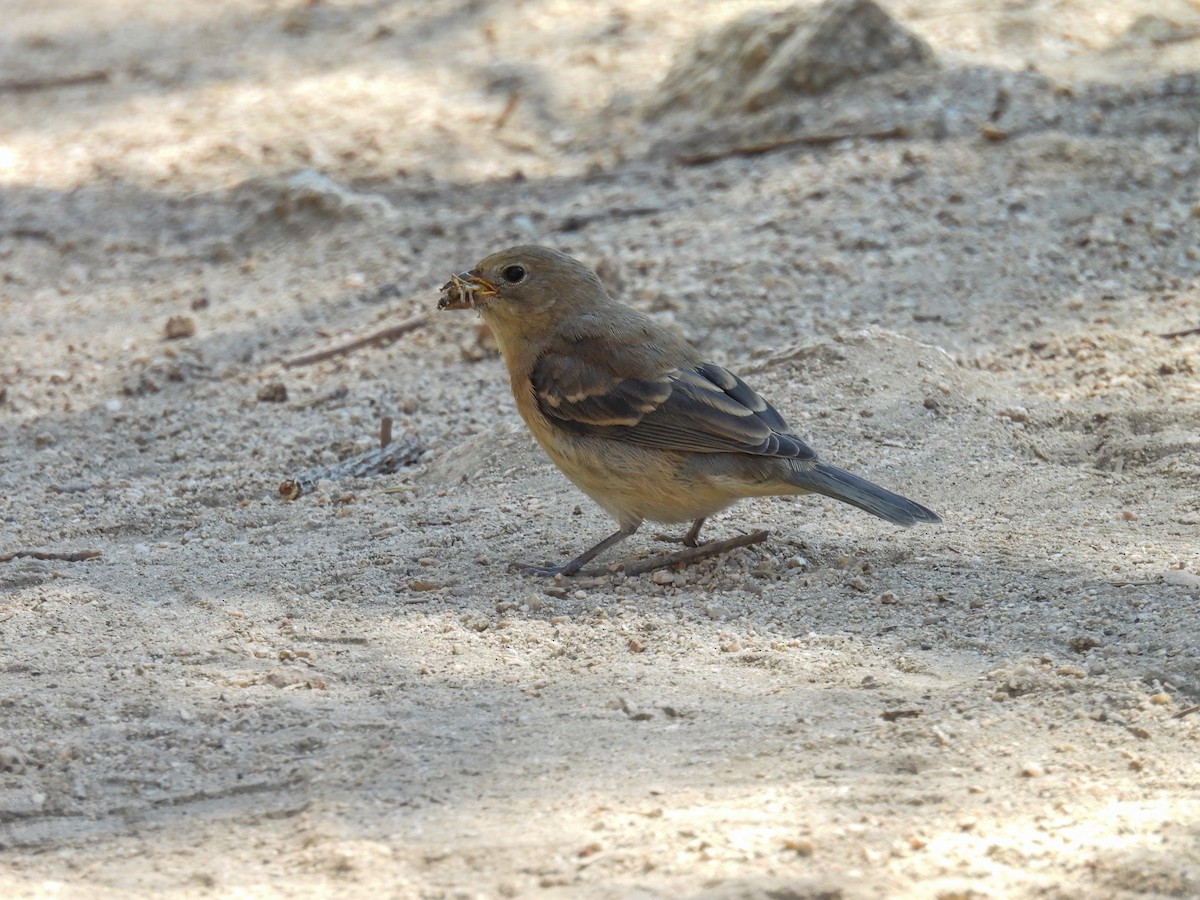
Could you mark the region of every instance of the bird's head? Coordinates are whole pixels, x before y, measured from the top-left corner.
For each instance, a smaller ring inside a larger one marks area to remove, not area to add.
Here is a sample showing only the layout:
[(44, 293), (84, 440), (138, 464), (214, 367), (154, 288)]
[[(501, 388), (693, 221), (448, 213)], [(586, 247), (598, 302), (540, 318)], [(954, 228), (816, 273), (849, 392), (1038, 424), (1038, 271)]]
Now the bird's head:
[(442, 289), (438, 309), (476, 309), (494, 329), (527, 332), (562, 320), (574, 313), (586, 311), (607, 300), (607, 296), (596, 274), (584, 264), (554, 249), (535, 245), (523, 245), (497, 252), (483, 259), (470, 271), (453, 276)]

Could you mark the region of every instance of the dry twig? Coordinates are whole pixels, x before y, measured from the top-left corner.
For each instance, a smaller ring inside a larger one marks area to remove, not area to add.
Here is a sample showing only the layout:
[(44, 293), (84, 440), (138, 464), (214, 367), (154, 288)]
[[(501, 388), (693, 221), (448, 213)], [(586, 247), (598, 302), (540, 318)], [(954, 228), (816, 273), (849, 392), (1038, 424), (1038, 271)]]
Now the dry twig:
[(901, 139), (908, 136), (908, 130), (901, 125), (887, 129), (863, 132), (823, 133), (791, 136), (757, 143), (681, 156), (676, 159), (680, 164), (689, 166), (702, 165), (732, 157), (756, 156), (795, 146), (825, 146), (849, 140), (882, 140)]
[(415, 442), (395, 443), (391, 442), (392, 430), (392, 419), (386, 416), (381, 423), (379, 447), (351, 457), (331, 466), (316, 467), (280, 484), (279, 493), (282, 499), (290, 501), (310, 492), (320, 480), (336, 480), (348, 477), (360, 478), (382, 474), (391, 474), (401, 466), (413, 464), (425, 449)]
[(50, 76), (42, 78), (20, 79), (0, 82), (0, 93), (29, 93), (57, 88), (107, 82), (110, 76), (107, 71), (100, 70), (84, 73)]
[(292, 404), (289, 408), (295, 410), (305, 409), (314, 407), (345, 398), (349, 393), (349, 389), (344, 384), (339, 386), (324, 394), (302, 401)]
[(768, 538), (769, 532), (764, 530), (728, 539), (709, 542), (697, 547), (689, 548), (666, 555), (636, 562), (622, 564), (615, 568), (598, 568), (581, 571), (579, 575), (590, 576), (604, 575), (621, 572), (629, 576), (634, 576), (677, 565), (685, 565), (741, 547), (761, 543)]
[(367, 346), (374, 346), (388, 343), (425, 325), (429, 317), (420, 314), (361, 338), (356, 339), (344, 344), (300, 356), (283, 362), (283, 368), (288, 369), (311, 364), (335, 357), (346, 355)]
[(493, 123), (493, 130), (500, 130), (507, 122), (521, 101), (522, 95), (520, 91), (512, 91), (509, 96), (503, 109), (497, 118)]
[(1164, 339), (1172, 339), (1190, 336), (1200, 334), (1200, 326), (1172, 332), (1170, 332), (1156, 335)]
[(7, 562), (19, 558), (30, 558), (38, 560), (47, 560), (71, 562), (84, 561), (100, 557), (100, 550), (90, 549), (86, 550), (67, 552), (57, 552), (22, 550), (0, 555), (0, 562)]

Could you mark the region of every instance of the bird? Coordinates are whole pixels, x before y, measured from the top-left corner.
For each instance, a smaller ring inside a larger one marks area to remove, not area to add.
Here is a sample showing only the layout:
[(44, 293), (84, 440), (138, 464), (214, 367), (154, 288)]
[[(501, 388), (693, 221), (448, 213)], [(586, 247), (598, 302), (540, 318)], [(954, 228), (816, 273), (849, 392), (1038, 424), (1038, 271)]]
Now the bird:
[(519, 414), (552, 462), (615, 521), (619, 529), (568, 561), (557, 565), (513, 563), (521, 571), (544, 576), (574, 576), (596, 557), (633, 535), (646, 520), (662, 523), (692, 523), (681, 541), (694, 548), (706, 519), (743, 498), (817, 493), (832, 497), (900, 526), (942, 521), (931, 509), (818, 459), (817, 453), (796, 435), (776, 408), (731, 371), (710, 361), (683, 337), (610, 296), (592, 268), (560, 251), (541, 245), (519, 245), (488, 255), (468, 271), (453, 275), (440, 291), (439, 310), (475, 309), (492, 331), (504, 361)]

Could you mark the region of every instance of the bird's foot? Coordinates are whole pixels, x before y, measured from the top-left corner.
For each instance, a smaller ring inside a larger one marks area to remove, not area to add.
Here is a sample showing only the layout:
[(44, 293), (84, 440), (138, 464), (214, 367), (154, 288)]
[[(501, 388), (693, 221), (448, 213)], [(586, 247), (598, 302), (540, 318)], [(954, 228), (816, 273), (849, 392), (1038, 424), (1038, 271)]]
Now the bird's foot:
[(658, 541), (668, 543), (681, 544), (686, 547), (693, 548), (700, 546), (699, 542), (689, 534), (678, 536), (663, 534), (655, 534), (654, 539)]

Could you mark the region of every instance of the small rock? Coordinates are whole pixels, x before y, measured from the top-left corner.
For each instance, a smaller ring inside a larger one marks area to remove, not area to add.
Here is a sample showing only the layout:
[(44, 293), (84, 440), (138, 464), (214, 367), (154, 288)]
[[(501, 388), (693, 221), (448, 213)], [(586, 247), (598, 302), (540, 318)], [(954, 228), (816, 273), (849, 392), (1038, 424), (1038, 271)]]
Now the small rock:
[(785, 840), (783, 845), (785, 849), (795, 852), (798, 856), (805, 857), (811, 857), (815, 849), (813, 842), (806, 838), (794, 838)]
[(1022, 777), (1031, 778), (1043, 777), (1046, 773), (1045, 768), (1040, 764), (1035, 762), (1027, 762), (1020, 768), (1020, 773)]
[(197, 328), (194, 318), (184, 315), (178, 315), (169, 317), (165, 326), (165, 339), (174, 340), (192, 337), (196, 334)]
[(264, 683), (281, 689), (306, 683), (308, 679), (307, 673), (302, 669), (290, 666), (282, 666), (274, 669), (265, 676)]
[(257, 400), (261, 402), (286, 402), (288, 395), (286, 386), (280, 382), (271, 382), (261, 387), (257, 393)]
[(828, 0), (816, 6), (793, 6), (770, 12), (753, 11), (708, 34), (678, 59), (662, 83), (648, 112), (651, 118), (688, 110), (722, 114), (763, 110), (802, 95), (820, 94), (843, 82), (904, 67), (936, 67), (936, 58), (929, 44), (894, 21), (874, 0)]
[(26, 762), (22, 753), (14, 747), (10, 746), (0, 747), (0, 772), (15, 774), (23, 774), (26, 769)]
[(651, 575), (651, 581), (656, 584), (661, 585), (674, 585), (674, 575), (665, 569), (660, 569), (655, 571)]
[(593, 842), (588, 844), (579, 850), (576, 855), (579, 858), (586, 858), (595, 855), (603, 850), (603, 845), (597, 842)]

